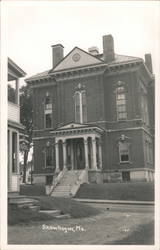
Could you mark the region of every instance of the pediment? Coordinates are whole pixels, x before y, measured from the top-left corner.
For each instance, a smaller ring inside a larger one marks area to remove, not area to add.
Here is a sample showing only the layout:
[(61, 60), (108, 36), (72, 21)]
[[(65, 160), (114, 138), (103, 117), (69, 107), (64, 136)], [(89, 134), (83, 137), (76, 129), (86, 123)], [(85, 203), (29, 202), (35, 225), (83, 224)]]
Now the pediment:
[(77, 123), (71, 123), (69, 124), (68, 124), (58, 128), (57, 130), (66, 129), (73, 128), (71, 129), (75, 128), (79, 128), (86, 127), (89, 125)]
[(67, 56), (63, 58), (63, 59), (53, 70), (53, 72), (61, 70), (63, 70), (71, 68), (81, 67), (89, 65), (100, 64), (102, 63), (102, 61), (98, 59), (94, 56), (88, 53), (77, 47), (75, 47)]

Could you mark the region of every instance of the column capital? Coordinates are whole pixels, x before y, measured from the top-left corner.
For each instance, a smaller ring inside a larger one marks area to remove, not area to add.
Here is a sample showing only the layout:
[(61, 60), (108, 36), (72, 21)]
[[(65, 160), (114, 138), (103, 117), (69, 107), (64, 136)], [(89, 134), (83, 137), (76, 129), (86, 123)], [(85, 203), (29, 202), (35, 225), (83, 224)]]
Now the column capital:
[(88, 143), (88, 139), (84, 138), (84, 144), (87, 145)]
[(95, 143), (96, 143), (96, 138), (92, 138), (92, 142)]
[(55, 144), (58, 144), (59, 143), (59, 139), (57, 137), (55, 140)]
[(62, 144), (65, 146), (66, 146), (66, 140), (61, 142), (63, 143)]

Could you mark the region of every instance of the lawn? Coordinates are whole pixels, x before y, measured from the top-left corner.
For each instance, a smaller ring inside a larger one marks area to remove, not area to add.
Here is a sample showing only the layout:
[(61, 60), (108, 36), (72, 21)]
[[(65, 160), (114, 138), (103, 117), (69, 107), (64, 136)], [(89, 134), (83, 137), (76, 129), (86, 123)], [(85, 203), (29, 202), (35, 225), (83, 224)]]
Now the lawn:
[(85, 198), (96, 199), (117, 200), (121, 200), (142, 201), (154, 201), (154, 183), (140, 182), (136, 182), (138, 183), (116, 183), (96, 184), (82, 184), (76, 195), (76, 198)]
[(154, 243), (154, 223), (152, 220), (151, 222), (143, 225), (140, 225), (133, 233), (126, 237), (120, 240), (115, 241), (114, 243), (117, 245), (153, 245)]
[[(119, 245), (134, 244), (132, 245), (141, 244), (152, 244), (154, 235), (153, 224), (149, 222), (153, 221), (153, 213), (149, 212), (143, 213), (132, 212), (132, 206), (130, 206), (131, 210), (126, 212), (105, 211), (95, 216), (81, 218), (59, 219), (61, 220), (53, 219), (45, 222), (45, 221), (36, 222), (26, 225), (16, 225), (8, 227), (8, 244), (34, 244), (47, 245), (58, 244), (85, 245)], [(61, 229), (65, 228), (70, 229), (70, 228), (77, 229), (81, 228), (82, 230), (69, 231), (66, 233)]]
[[(74, 218), (79, 218), (91, 216), (96, 215), (100, 213), (100, 210), (98, 209), (73, 200), (69, 198), (65, 198), (45, 196), (36, 196), (35, 198), (39, 200), (41, 210), (60, 210), (62, 214), (69, 214)], [(43, 214), (34, 211), (30, 211), (29, 209), (16, 208), (18, 209), (12, 209), (9, 205), (8, 210), (8, 221), (9, 225), (12, 225), (24, 223), (29, 223), (35, 221), (41, 221), (54, 220), (52, 219), (54, 218), (49, 215), (43, 213)]]

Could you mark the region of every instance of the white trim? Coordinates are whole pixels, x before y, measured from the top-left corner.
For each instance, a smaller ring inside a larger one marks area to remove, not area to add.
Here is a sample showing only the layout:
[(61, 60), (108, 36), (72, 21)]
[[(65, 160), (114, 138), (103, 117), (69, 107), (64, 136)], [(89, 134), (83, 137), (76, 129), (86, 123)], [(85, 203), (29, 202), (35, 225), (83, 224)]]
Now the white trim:
[(115, 130), (117, 129), (114, 130), (110, 129), (104, 131), (109, 132), (115, 132), (126, 131), (129, 130), (127, 131), (133, 130), (137, 130), (141, 129), (145, 132), (152, 137), (155, 135), (153, 135), (147, 131), (147, 130), (142, 127), (135, 127), (133, 128), (129, 128), (119, 129)]

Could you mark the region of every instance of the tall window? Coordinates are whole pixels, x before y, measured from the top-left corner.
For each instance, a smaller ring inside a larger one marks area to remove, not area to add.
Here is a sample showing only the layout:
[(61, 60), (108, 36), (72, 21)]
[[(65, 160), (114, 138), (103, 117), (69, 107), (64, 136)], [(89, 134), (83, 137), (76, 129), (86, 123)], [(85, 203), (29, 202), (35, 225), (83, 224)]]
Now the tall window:
[(80, 92), (76, 92), (75, 95), (75, 120), (77, 123), (81, 123), (81, 119), (80, 108), (81, 104), (80, 99)]
[(129, 162), (129, 144), (128, 143), (124, 141), (125, 142), (120, 141), (119, 144), (119, 155), (120, 161), (121, 163), (128, 162)]
[(52, 100), (50, 96), (47, 96), (45, 99), (44, 111), (45, 115), (45, 128), (51, 128), (52, 126)]
[(146, 160), (147, 162), (152, 164), (153, 162), (153, 150), (152, 143), (146, 140), (145, 142), (145, 146)]
[(142, 118), (144, 123), (148, 125), (149, 123), (148, 108), (147, 95), (144, 93), (143, 93), (141, 98), (141, 102), (142, 114)]
[(87, 107), (86, 94), (85, 90), (81, 90), (83, 91), (77, 91), (75, 94), (75, 121), (78, 123), (83, 123), (87, 122)]
[(53, 151), (52, 147), (47, 147), (46, 150), (46, 165), (45, 163), (46, 167), (47, 168), (53, 168)]
[(124, 86), (118, 86), (116, 90), (116, 98), (117, 114), (117, 119), (120, 120), (126, 120), (127, 118), (126, 103), (126, 95)]

